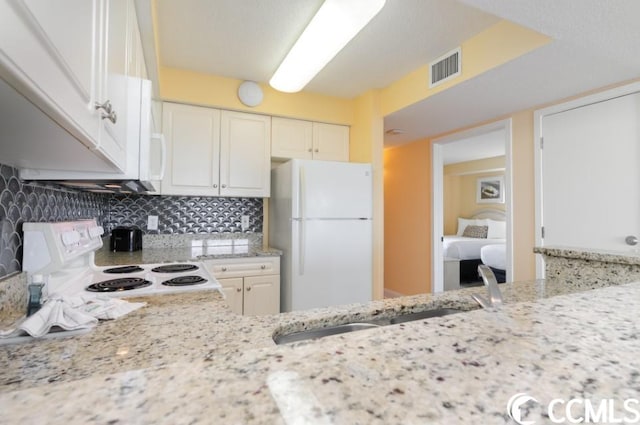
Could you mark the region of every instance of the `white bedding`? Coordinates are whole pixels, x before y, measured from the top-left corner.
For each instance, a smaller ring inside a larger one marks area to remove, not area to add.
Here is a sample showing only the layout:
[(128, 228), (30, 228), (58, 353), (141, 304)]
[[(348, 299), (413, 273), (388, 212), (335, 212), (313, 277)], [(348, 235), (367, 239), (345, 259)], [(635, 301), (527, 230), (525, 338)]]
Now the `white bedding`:
[(480, 259), (481, 257), (481, 250), (484, 245), (506, 244), (506, 239), (502, 239), (494, 238), (490, 239), (478, 238), (472, 238), (460, 236), (446, 235), (443, 239), (443, 257), (456, 258), (461, 260)]
[(493, 268), (501, 270), (506, 270), (506, 244), (493, 244), (482, 247), (480, 255), (483, 263)]

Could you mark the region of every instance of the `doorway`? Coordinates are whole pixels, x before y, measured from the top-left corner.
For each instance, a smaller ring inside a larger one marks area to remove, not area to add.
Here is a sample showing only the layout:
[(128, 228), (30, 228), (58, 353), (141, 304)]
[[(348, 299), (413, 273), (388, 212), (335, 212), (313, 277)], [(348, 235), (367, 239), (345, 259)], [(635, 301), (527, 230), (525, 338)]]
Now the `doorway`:
[[(635, 83), (540, 110), (535, 112), (536, 170), (536, 246), (558, 246), (637, 253), (640, 234), (640, 149), (640, 83)], [(544, 265), (541, 256), (536, 257), (536, 274), (538, 278), (544, 278)]]
[[(451, 258), (445, 263), (443, 244), (445, 232), (445, 221), (448, 233), (460, 233), (458, 229), (451, 229), (458, 217), (445, 216), (445, 209), (456, 210), (451, 208), (445, 208), (445, 162), (449, 162), (447, 150), (452, 149), (456, 152), (462, 152), (463, 156), (459, 158), (460, 162), (471, 161), (477, 161), (483, 158), (480, 147), (484, 140), (497, 137), (501, 146), (504, 157), (503, 167), (498, 167), (481, 170), (484, 173), (501, 177), (504, 203), (502, 208), (492, 209), (504, 209), (505, 245), (505, 263), (506, 281), (511, 281), (513, 274), (512, 222), (511, 141), (511, 119), (480, 126), (473, 129), (460, 132), (434, 140), (432, 146), (432, 171), (433, 175), (432, 210), (433, 217), (432, 224), (432, 292), (437, 293), (452, 288), (449, 281), (445, 286), (445, 266), (447, 270), (447, 280), (450, 280)], [(490, 203), (485, 204), (478, 193), (478, 211), (481, 215), (497, 205)], [(478, 192), (480, 189), (480, 177), (469, 176), (478, 181)], [(495, 155), (495, 153), (485, 153), (484, 158)], [(469, 149), (459, 149), (465, 146)], [(470, 153), (478, 148), (476, 153)], [(474, 170), (467, 173), (473, 174)], [(476, 255), (470, 254), (471, 258)]]

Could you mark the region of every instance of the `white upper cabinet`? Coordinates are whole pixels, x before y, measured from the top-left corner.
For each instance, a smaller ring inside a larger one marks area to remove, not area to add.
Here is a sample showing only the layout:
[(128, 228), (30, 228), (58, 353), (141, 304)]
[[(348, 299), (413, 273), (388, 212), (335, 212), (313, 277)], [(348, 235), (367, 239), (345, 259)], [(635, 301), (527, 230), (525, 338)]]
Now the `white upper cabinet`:
[(272, 117), (272, 157), (277, 158), (313, 159), (313, 123), (309, 121)]
[[(102, 14), (103, 24), (107, 31), (100, 32), (105, 39), (100, 42), (103, 52), (99, 59), (101, 76), (98, 80), (100, 84), (98, 97), (99, 103), (109, 101), (114, 115), (101, 119), (100, 147), (119, 162), (121, 157), (126, 162), (127, 108), (127, 50), (132, 41), (128, 27), (129, 22), (128, 15), (129, 11), (128, 6), (129, 1), (123, 0), (111, 0), (102, 4), (106, 11)], [(109, 115), (100, 109), (102, 116)]]
[(271, 153), (270, 149), (271, 117), (267, 116), (228, 111), (222, 111), (221, 118), (220, 161), (220, 196), (268, 197), (270, 193), (270, 161)]
[(163, 107), (163, 131), (167, 148), (167, 158), (166, 171), (161, 186), (161, 193), (173, 195), (188, 195), (215, 196), (219, 194), (220, 119), (220, 111), (215, 109), (168, 103), (164, 102)]
[(321, 123), (313, 123), (313, 158), (318, 160), (349, 161), (349, 127), (345, 126)]
[(272, 157), (280, 159), (316, 159), (349, 162), (349, 127), (340, 125), (320, 123), (293, 119), (272, 117)]
[(167, 169), (161, 187), (161, 194), (215, 196), (268, 197), (270, 192), (270, 117), (181, 104), (163, 103), (163, 131), (167, 145)]
[[(0, 2), (0, 76), (82, 144), (89, 148), (102, 162), (92, 162), (90, 171), (121, 171), (125, 164), (126, 86), (124, 82), (127, 42), (128, 3), (133, 0), (66, 0), (62, 8), (59, 2), (47, 0), (10, 0)], [(83, 170), (82, 151), (68, 149), (68, 163), (47, 163), (47, 150), (56, 149), (51, 141), (38, 141), (42, 159), (31, 161), (32, 166), (56, 169)], [(96, 104), (105, 106), (96, 110)]]
[(128, 13), (127, 12), (128, 22), (127, 26), (128, 32), (128, 38), (126, 60), (127, 75), (144, 79), (148, 79), (148, 75), (144, 55), (141, 38), (140, 29), (138, 25), (134, 2), (127, 1)]

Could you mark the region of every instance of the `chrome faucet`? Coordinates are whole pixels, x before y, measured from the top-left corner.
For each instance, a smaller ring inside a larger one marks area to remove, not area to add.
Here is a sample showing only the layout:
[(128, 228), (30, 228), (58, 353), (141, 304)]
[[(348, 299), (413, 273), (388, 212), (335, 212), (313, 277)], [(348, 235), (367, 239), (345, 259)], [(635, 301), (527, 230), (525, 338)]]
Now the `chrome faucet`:
[(483, 264), (478, 266), (478, 271), (482, 278), (484, 283), (488, 290), (489, 300), (480, 295), (474, 294), (471, 296), (482, 308), (499, 308), (502, 304), (503, 299), (497, 281), (493, 272), (489, 267)]

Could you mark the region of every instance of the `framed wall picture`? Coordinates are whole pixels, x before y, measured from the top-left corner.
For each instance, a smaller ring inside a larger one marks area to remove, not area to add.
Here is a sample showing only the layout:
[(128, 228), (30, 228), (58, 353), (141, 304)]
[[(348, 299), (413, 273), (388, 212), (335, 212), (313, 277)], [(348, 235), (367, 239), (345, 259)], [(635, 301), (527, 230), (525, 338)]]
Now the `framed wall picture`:
[(476, 203), (505, 203), (504, 190), (504, 176), (500, 176), (482, 177), (477, 179), (477, 196)]

